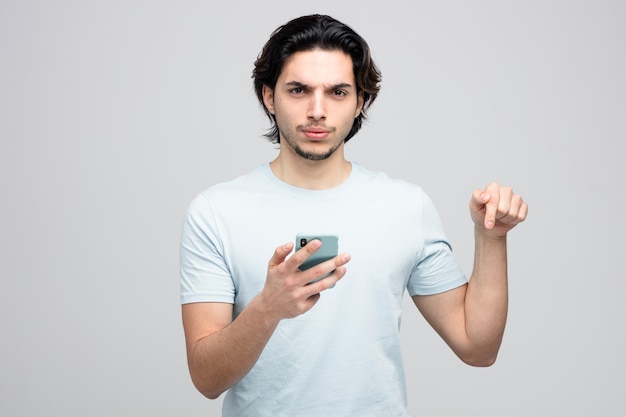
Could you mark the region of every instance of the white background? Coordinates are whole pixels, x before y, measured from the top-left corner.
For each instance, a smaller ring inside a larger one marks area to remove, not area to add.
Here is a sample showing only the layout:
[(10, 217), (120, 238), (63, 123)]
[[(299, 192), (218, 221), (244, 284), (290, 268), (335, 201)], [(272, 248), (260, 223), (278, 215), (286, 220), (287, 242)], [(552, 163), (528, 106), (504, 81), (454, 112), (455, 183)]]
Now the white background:
[(407, 302), (402, 331), (408, 377), (410, 410), (416, 416), (615, 415), (624, 408), (624, 234), (624, 123), (626, 119), (625, 3), (618, 1), (456, 1), (315, 2), (315, 7), (288, 2), (138, 1), (2, 1), (0, 12), (0, 416), (76, 415), (87, 416), (218, 416), (222, 400), (208, 401), (193, 388), (187, 373), (178, 296), (178, 245), (183, 214), (190, 200), (206, 187), (249, 171), (274, 157), (276, 149), (261, 137), (268, 124), (254, 96), (250, 77), (254, 59), (274, 28), (299, 15), (320, 12), (342, 19), (368, 40), (383, 75), (383, 88), (362, 131), (347, 146), (348, 159), (422, 185), (435, 201), (465, 272), (471, 272), (473, 235), (466, 204), (473, 189), (494, 180), (513, 186), (530, 203), (530, 217), (510, 235), (510, 314), (499, 361), (491, 368), (475, 369), (462, 364)]

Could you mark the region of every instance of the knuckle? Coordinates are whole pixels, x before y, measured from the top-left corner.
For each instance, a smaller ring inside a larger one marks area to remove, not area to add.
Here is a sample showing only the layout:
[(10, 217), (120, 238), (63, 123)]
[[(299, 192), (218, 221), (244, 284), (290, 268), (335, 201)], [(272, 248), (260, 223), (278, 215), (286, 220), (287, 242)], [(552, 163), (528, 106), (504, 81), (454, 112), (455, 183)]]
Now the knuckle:
[(317, 279), (326, 275), (330, 272), (328, 266), (323, 263), (315, 266), (310, 269), (313, 279)]
[(285, 278), (284, 282), (286, 287), (289, 288), (291, 288), (295, 286), (296, 284), (296, 280), (294, 276), (293, 275)]

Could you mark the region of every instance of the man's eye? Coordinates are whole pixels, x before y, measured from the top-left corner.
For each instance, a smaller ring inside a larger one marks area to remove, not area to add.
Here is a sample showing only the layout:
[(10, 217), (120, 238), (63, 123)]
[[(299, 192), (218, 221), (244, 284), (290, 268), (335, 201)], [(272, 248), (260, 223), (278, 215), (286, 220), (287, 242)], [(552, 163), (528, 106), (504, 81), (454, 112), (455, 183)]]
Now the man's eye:
[(345, 96), (346, 94), (346, 92), (342, 90), (337, 90), (333, 92), (333, 95), (340, 97)]
[(297, 94), (302, 94), (304, 92), (303, 88), (293, 88), (291, 91), (292, 93)]

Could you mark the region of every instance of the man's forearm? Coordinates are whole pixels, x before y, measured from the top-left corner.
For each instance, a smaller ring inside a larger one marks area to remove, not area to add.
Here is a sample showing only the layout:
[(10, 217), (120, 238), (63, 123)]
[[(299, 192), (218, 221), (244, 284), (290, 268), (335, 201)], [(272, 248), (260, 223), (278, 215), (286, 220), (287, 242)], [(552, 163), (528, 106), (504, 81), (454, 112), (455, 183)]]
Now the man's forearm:
[(257, 299), (254, 299), (240, 314), (232, 323), (222, 329), (203, 338), (195, 343), (189, 348), (188, 357), (190, 373), (194, 384), (199, 391), (208, 398), (215, 399), (246, 375), (255, 364), (277, 325), (279, 321), (267, 319)]
[(465, 303), (466, 325), (467, 337), (476, 348), (479, 363), (490, 364), (494, 362), (502, 340), (506, 321), (508, 306), (507, 259), (506, 237), (496, 238), (487, 237), (475, 231), (475, 252), (474, 269), (467, 290)]

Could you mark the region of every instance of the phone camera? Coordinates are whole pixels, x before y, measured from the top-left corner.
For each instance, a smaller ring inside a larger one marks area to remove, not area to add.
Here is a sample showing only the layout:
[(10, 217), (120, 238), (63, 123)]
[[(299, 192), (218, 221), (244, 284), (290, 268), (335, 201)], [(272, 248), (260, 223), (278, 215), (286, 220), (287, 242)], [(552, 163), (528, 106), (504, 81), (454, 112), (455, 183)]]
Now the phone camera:
[(301, 238), (300, 241), (300, 247), (302, 247), (306, 246), (307, 242), (307, 239), (305, 238)]

